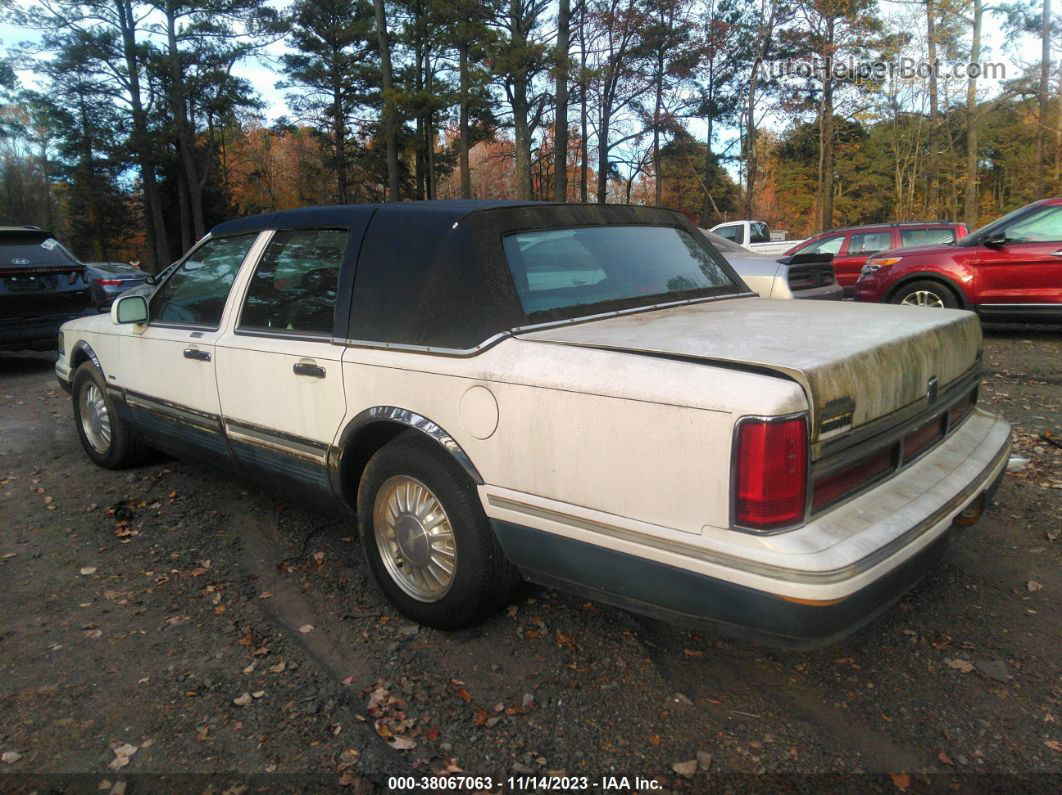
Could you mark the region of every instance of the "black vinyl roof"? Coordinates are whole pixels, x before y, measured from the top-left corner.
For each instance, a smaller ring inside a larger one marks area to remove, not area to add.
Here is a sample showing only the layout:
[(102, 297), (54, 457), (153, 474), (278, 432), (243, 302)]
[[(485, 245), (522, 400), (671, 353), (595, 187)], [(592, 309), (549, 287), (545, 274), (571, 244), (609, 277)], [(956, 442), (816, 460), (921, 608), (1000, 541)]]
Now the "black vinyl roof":
[(292, 229), (333, 225), (337, 226), (362, 225), (377, 211), (386, 210), (387, 214), (398, 213), (409, 223), (416, 223), (420, 220), (448, 216), (455, 221), (475, 211), (503, 207), (515, 207), (532, 205), (543, 206), (551, 203), (509, 200), (433, 200), (427, 201), (376, 203), (348, 205), (326, 205), (277, 211), (223, 222), (212, 228), (210, 233), (212, 237), (255, 232), (271, 229)]
[(528, 323), (504, 253), (503, 238), (515, 232), (539, 229), (617, 224), (680, 227), (718, 256), (685, 216), (670, 210), (643, 206), (504, 201), (434, 201), (316, 207), (275, 212), (226, 222), (211, 229), (212, 237), (272, 230), (341, 226), (351, 231), (338, 278), (333, 336), (337, 341), (401, 347), (410, 346), (447, 351), (471, 351), (500, 334)]

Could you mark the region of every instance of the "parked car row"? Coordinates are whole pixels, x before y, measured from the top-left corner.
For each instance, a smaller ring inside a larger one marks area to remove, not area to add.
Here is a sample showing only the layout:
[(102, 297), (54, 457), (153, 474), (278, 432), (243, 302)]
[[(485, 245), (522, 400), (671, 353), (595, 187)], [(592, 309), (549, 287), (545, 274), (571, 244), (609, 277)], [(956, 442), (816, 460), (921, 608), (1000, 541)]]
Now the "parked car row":
[(146, 282), (148, 274), (128, 263), (114, 262), (81, 262), (49, 232), (33, 226), (0, 227), (0, 350), (54, 350), (59, 327), (66, 321), (85, 313), (107, 309), (115, 298), (127, 289)]
[[(297, 494), (357, 525), (368, 565), (383, 594), (407, 617), (443, 630), (466, 626), (500, 608), (521, 578), (687, 624), (701, 624), (788, 645), (821, 645), (860, 626), (895, 600), (941, 558), (955, 523), (973, 523), (1002, 478), (1011, 442), (1008, 424), (977, 407), (982, 350), (980, 324), (971, 312), (759, 298), (709, 239), (679, 213), (645, 207), (456, 201), (310, 208), (239, 219), (217, 226), (162, 278), (117, 298), (109, 313), (64, 324), (55, 373), (71, 395), (75, 427), (88, 458), (104, 468), (128, 467), (153, 447), (250, 476), (273, 489)], [(761, 266), (767, 283), (797, 297), (801, 260)]]

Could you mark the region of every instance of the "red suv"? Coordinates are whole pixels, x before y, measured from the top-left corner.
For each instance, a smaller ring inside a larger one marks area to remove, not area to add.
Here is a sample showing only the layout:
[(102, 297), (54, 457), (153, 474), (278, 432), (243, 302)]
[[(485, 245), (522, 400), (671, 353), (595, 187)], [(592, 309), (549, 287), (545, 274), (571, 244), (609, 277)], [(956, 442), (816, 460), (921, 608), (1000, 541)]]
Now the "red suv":
[(862, 268), (870, 256), (884, 250), (902, 247), (927, 245), (941, 243), (952, 243), (966, 235), (967, 227), (963, 224), (947, 222), (903, 222), (855, 226), (833, 229), (815, 235), (789, 249), (784, 255), (820, 253), (834, 255), (832, 262), (838, 283), (844, 288), (845, 297), (851, 297)]
[(1062, 321), (1062, 198), (1056, 197), (1039, 201), (1005, 215), (952, 245), (935, 245), (880, 252), (868, 261), (856, 286), (855, 296), (858, 301), (886, 302), (916, 306), (950, 307), (974, 310), (985, 319)]

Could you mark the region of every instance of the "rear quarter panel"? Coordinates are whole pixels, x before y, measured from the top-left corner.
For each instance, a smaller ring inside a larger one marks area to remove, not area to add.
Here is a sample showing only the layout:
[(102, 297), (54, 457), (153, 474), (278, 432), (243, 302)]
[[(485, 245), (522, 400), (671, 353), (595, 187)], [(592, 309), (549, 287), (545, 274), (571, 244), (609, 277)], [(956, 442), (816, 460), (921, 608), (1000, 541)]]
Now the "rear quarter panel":
[[(353, 348), (345, 351), (343, 368), (348, 408), (346, 423), (363, 411), (379, 404), (406, 408), (434, 421), (459, 443), (485, 481), (480, 491), (489, 515), (488, 495), (501, 491), (551, 500), (556, 510), (587, 509), (682, 533), (700, 534), (705, 526), (724, 527), (729, 524), (731, 435), (737, 417), (748, 414), (784, 414), (808, 408), (802, 391), (794, 382), (712, 366), (614, 352), (508, 339), (475, 357), (464, 359)], [(497, 423), (491, 432), (489, 400), (470, 400), (466, 394), (477, 387), (489, 391), (497, 408)]]

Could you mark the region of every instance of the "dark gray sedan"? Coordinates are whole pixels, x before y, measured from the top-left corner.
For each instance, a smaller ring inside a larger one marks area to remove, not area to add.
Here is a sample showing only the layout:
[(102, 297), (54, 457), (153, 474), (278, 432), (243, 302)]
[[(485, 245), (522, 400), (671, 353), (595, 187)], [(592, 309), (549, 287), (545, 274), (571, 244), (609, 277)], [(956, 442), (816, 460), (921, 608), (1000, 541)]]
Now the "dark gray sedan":
[(105, 262), (88, 262), (84, 263), (89, 275), (91, 286), (91, 296), (94, 306), (99, 310), (107, 309), (116, 297), (131, 288), (144, 284), (148, 274), (144, 271), (128, 263), (122, 262), (109, 261)]

